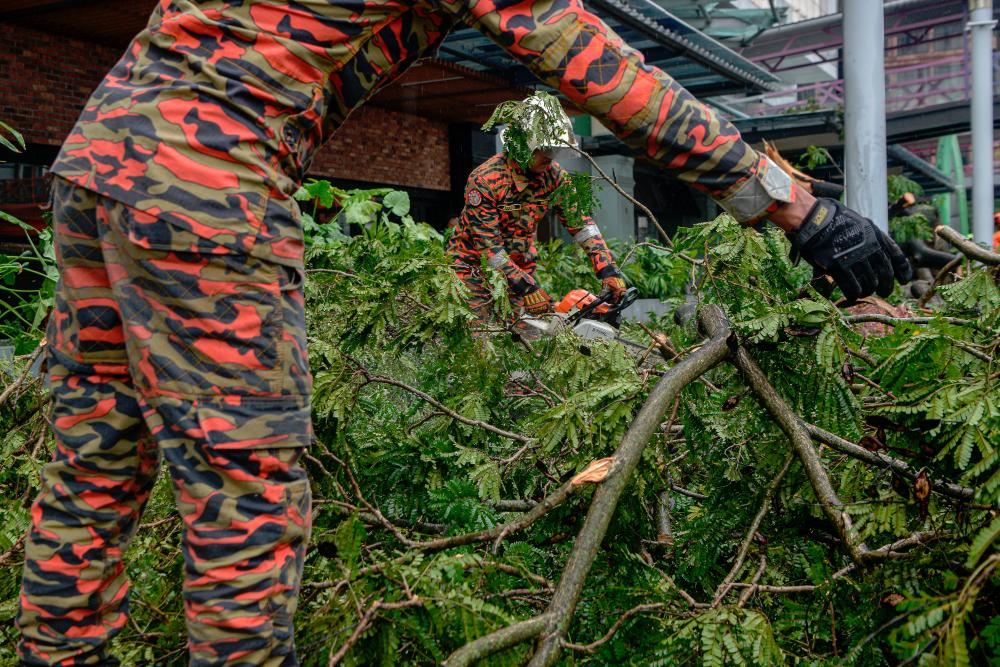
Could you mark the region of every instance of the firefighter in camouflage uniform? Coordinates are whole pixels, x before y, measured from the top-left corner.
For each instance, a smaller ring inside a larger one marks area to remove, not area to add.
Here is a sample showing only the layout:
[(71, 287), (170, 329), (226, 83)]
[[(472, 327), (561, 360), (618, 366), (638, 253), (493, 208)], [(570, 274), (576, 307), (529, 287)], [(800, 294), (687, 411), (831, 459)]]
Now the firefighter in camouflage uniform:
[[(554, 156), (576, 145), (570, 121), (556, 100), (543, 92), (529, 98), (523, 103), (524, 115), (516, 132), (504, 132), (505, 150), (474, 169), (467, 182), (464, 207), (458, 227), (449, 241), (448, 250), (454, 270), (469, 291), (469, 304), (482, 323), (490, 319), (492, 297), (489, 284), (482, 272), (482, 262), (504, 274), (514, 315), (523, 308), (529, 315), (541, 315), (552, 311), (551, 299), (535, 280), (536, 257), (535, 236), (537, 224), (551, 209), (572, 238), (589, 256), (593, 269), (610, 301), (617, 303), (625, 293), (626, 285), (598, 228), (590, 216), (579, 211), (568, 173), (552, 160)], [(514, 157), (519, 152), (505, 147), (514, 134), (527, 138), (522, 153), (528, 158), (523, 165)], [(537, 137), (531, 128), (543, 128), (548, 131)]]
[(866, 220), (850, 211), (797, 190), (786, 174), (743, 142), (736, 130), (627, 45), (577, 0), (357, 0), (291, 0), (284, 2), (213, 0), (159, 0), (149, 22), (90, 98), (54, 164), (54, 233), (61, 273), (48, 333), (48, 371), (53, 405), (54, 459), (44, 467), (27, 538), (19, 614), (20, 656), (29, 665), (110, 665), (109, 642), (127, 623), (128, 585), (122, 558), (137, 527), (160, 461), (167, 467), (183, 525), (184, 597), (191, 665), (296, 665), (292, 621), (310, 525), (309, 485), (299, 461), (311, 438), (303, 295), (303, 237), (293, 193), (317, 150), (357, 107), (435, 47), (458, 25), (475, 28), (665, 171), (718, 199), (736, 218), (749, 224), (766, 216), (787, 230), (804, 258), (834, 275), (849, 297), (891, 289), (893, 267), (904, 277), (894, 246)]

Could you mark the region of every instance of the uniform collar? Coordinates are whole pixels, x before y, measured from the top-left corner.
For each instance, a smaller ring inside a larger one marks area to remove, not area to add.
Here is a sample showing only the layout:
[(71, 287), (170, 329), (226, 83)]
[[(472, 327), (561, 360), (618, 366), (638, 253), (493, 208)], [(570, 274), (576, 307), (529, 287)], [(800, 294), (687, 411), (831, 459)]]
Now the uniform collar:
[(518, 193), (524, 190), (530, 185), (532, 178), (510, 155), (505, 153), (504, 157), (507, 163), (515, 187)]

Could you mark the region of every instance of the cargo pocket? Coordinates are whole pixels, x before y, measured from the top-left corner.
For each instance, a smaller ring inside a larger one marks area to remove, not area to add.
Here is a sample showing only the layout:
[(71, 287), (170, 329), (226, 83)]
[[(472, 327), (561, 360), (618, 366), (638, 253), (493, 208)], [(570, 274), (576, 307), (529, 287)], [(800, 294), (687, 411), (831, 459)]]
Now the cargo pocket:
[(231, 396), (199, 400), (196, 409), (199, 425), (209, 446), (221, 450), (273, 448), (307, 448), (312, 440), (311, 413), (308, 396), (257, 397)]

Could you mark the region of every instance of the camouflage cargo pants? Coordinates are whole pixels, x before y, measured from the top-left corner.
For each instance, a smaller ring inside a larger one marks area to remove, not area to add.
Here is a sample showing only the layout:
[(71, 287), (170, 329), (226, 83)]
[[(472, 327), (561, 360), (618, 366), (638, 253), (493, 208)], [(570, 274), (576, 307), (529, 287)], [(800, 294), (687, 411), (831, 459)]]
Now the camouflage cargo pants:
[(312, 387), (305, 352), (305, 324), (301, 272), (220, 249), (219, 254), (187, 251), (163, 242), (151, 248), (141, 227), (160, 224), (155, 218), (56, 179), (54, 209), (55, 242), (62, 272), (48, 331), (48, 359), (57, 452), (43, 470), (28, 537), (18, 624), (22, 633), (21, 656), (30, 665), (114, 665), (105, 647), (127, 622), (129, 587), (122, 558), (137, 527), (162, 459), (169, 473), (183, 528), (184, 600), (192, 665), (296, 665), (292, 622), (310, 524), (310, 495), (307, 477), (298, 461), (310, 437), (308, 396)]

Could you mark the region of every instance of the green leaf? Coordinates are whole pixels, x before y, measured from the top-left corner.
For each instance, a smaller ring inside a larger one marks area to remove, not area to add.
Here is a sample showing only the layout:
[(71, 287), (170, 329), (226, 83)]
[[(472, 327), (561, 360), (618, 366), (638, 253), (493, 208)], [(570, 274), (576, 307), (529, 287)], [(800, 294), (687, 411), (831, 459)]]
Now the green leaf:
[(969, 554), (965, 564), (968, 569), (973, 569), (987, 551), (996, 548), (998, 540), (1000, 540), (1000, 517), (996, 517), (988, 526), (977, 533), (969, 549)]

